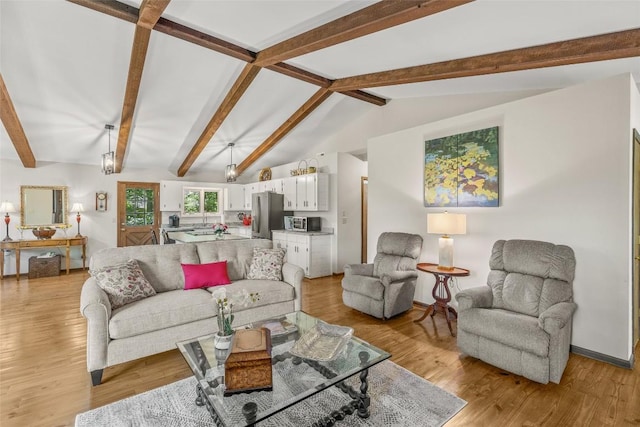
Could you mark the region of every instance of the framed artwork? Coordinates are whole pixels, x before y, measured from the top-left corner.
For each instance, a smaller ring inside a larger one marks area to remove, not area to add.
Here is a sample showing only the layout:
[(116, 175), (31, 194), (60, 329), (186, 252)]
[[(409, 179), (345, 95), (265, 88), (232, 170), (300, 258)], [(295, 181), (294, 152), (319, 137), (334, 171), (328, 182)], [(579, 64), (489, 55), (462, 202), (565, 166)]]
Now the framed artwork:
[(498, 143), (499, 127), (487, 128), (425, 141), (424, 170), (424, 206), (429, 207), (499, 207), (499, 164), (498, 159), (499, 147)]

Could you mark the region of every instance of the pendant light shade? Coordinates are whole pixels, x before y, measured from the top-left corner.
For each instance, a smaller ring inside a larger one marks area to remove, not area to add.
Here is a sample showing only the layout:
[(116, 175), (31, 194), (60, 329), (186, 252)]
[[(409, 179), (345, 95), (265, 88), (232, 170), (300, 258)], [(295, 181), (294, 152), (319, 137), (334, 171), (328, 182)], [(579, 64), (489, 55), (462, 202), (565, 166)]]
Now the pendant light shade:
[(229, 143), (228, 146), (230, 149), (230, 164), (226, 166), (225, 171), (225, 175), (227, 182), (232, 182), (236, 181), (237, 175), (237, 171), (236, 164), (233, 163), (233, 148), (235, 144), (233, 143)]
[(114, 126), (106, 123), (105, 127), (108, 131), (108, 152), (103, 154), (102, 157), (101, 168), (102, 172), (106, 175), (112, 174), (115, 169), (115, 158), (114, 153), (111, 149), (110, 144), (110, 133)]

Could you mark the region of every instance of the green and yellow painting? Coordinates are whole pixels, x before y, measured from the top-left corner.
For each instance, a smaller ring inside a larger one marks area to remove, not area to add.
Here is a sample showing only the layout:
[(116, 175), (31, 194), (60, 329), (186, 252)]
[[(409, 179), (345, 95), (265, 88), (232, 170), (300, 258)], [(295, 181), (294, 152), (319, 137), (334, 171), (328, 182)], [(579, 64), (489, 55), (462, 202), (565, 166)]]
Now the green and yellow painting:
[(498, 126), (444, 137), (425, 141), (424, 196), (425, 207), (499, 207), (499, 199)]

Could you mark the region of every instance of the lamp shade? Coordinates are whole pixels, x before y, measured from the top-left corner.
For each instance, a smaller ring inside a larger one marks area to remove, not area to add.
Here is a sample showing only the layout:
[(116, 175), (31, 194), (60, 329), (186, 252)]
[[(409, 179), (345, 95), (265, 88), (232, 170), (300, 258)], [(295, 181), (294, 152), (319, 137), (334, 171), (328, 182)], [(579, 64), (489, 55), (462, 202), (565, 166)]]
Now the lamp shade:
[(12, 213), (16, 212), (16, 210), (12, 202), (5, 201), (0, 204), (0, 212), (8, 213)]
[(84, 212), (84, 211), (82, 203), (75, 203), (72, 205), (71, 212)]
[(460, 234), (466, 234), (466, 214), (453, 214), (446, 212), (444, 213), (427, 214), (427, 232), (431, 234), (449, 235)]

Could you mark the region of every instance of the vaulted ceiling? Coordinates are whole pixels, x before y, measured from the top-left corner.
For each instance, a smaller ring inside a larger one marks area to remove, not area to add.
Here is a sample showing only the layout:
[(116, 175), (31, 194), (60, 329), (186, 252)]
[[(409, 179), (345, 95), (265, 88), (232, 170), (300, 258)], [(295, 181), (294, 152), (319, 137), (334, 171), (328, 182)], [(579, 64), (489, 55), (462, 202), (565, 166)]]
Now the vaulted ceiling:
[(255, 175), (260, 168), (298, 161), (318, 143), (367, 112), (396, 99), (455, 94), (558, 88), (631, 71), (640, 83), (640, 0), (553, 1), (515, 0), (328, 1), (263, 0), (223, 1), (185, 0), (101, 1), (93, 0), (0, 0), (0, 111), (3, 125), (0, 130), (0, 158), (20, 160), (25, 167), (36, 167), (41, 161), (97, 165), (109, 142), (104, 124), (115, 124), (111, 137), (118, 172), (129, 167), (166, 169), (181, 177), (195, 170), (220, 174), (229, 160), (228, 143), (235, 143), (233, 158), (242, 173)]

